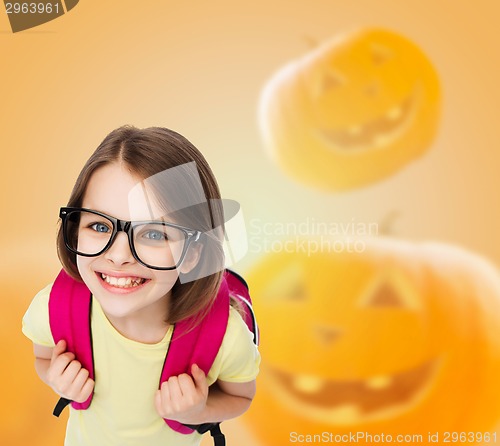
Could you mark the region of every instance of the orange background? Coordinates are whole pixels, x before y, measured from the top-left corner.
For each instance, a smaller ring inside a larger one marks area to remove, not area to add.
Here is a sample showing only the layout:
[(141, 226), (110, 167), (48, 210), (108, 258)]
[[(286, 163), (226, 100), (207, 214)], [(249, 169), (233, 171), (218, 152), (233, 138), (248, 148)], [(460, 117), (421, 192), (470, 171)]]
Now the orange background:
[[(51, 280), (59, 268), (54, 245), (58, 208), (65, 204), (77, 175), (85, 160), (109, 131), (126, 122), (141, 127), (156, 125), (171, 127), (188, 137), (206, 156), (217, 177), (224, 196), (241, 202), (246, 221), (300, 222), (308, 218), (324, 221), (380, 222), (393, 211), (398, 212), (392, 228), (393, 235), (417, 240), (432, 239), (459, 244), (500, 264), (500, 210), (496, 194), (500, 187), (498, 144), (498, 117), (500, 66), (500, 4), (494, 0), (472, 2), (433, 1), (263, 1), (241, 2), (213, 0), (208, 2), (105, 0), (83, 0), (71, 11), (54, 21), (13, 35), (5, 14), (0, 15), (1, 80), (0, 84), (1, 150), (1, 304), (3, 364), (0, 376), (3, 403), (0, 412), (0, 436), (3, 444), (20, 444), (38, 428), (37, 444), (55, 444), (43, 439), (51, 429), (61, 435), (62, 422), (40, 412), (45, 405), (33, 403), (38, 398), (53, 399), (33, 371), (30, 343), (20, 333), (20, 319), (35, 292)], [(316, 43), (358, 25), (385, 27), (408, 37), (427, 54), (440, 76), (443, 98), (442, 118), (438, 134), (428, 153), (386, 180), (355, 191), (329, 194), (308, 188), (286, 177), (267, 157), (255, 122), (259, 92), (272, 74), (290, 60), (302, 56)], [(236, 267), (243, 272), (258, 260), (259, 253), (251, 252)], [(237, 430), (238, 444), (257, 444)]]

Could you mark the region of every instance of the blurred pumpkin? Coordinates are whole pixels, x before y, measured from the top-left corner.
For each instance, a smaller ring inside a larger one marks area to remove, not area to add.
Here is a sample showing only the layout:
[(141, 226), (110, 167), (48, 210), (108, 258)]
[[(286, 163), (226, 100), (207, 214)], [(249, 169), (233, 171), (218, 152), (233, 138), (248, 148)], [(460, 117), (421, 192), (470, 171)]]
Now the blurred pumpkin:
[(341, 190), (363, 186), (391, 175), (427, 150), (435, 135), (438, 123), (440, 92), (437, 74), (425, 54), (412, 42), (396, 33), (381, 29), (363, 29), (336, 37), (300, 59), (292, 62), (280, 70), (266, 85), (261, 96), (259, 115), (260, 128), (266, 145), (277, 162), (292, 177), (310, 185), (328, 190)]
[(282, 252), (269, 254), (246, 276), (253, 296), (263, 338), (260, 348), (263, 360), (256, 398), (244, 419), (264, 445), (289, 445), (291, 432), (306, 434), (364, 432), (392, 434), (423, 434), (423, 444), (427, 443), (429, 431), (489, 431), (500, 420), (500, 280), (498, 272), (485, 260), (460, 248), (436, 243), (417, 244), (383, 237), (375, 240), (365, 239), (363, 252), (321, 252), (311, 255), (306, 252)]

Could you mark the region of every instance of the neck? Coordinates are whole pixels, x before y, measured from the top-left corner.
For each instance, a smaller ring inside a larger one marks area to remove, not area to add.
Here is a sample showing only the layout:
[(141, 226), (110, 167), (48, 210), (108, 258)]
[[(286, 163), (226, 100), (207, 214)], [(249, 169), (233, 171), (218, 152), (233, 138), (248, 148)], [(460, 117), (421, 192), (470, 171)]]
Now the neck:
[(166, 320), (168, 320), (168, 306), (170, 295), (168, 295), (149, 306), (141, 309), (131, 314), (121, 317), (105, 314), (108, 320), (119, 333), (130, 340), (146, 344), (155, 344), (161, 341), (167, 332), (170, 325)]

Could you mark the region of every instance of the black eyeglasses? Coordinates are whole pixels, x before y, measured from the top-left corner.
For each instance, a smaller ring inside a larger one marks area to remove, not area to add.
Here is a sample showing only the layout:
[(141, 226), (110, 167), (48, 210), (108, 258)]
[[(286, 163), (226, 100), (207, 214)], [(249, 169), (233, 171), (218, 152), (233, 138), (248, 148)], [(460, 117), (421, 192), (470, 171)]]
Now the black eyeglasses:
[(127, 234), (131, 253), (138, 262), (149, 268), (157, 270), (172, 270), (180, 266), (191, 243), (200, 240), (201, 232), (172, 223), (159, 220), (149, 221), (124, 221), (91, 209), (70, 207), (61, 207), (59, 216), (62, 220), (64, 241), (67, 249), (75, 254), (88, 257), (93, 257), (101, 255), (111, 247), (118, 233), (122, 231)]

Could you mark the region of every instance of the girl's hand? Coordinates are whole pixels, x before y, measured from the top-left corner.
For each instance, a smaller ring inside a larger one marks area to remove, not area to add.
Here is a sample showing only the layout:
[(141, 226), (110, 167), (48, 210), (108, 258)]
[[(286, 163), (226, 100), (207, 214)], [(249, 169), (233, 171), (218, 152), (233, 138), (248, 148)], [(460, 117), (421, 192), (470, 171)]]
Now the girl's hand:
[(189, 424), (198, 424), (202, 423), (202, 414), (205, 409), (208, 396), (208, 386), (206, 377), (203, 371), (195, 364), (191, 368), (192, 377), (187, 374), (171, 377), (161, 385), (161, 389), (156, 392), (155, 399), (155, 404), (158, 414), (163, 418), (175, 420), (182, 423)]
[(80, 403), (86, 401), (90, 395), (94, 387), (94, 381), (89, 376), (89, 372), (83, 368), (80, 362), (75, 359), (75, 355), (70, 352), (66, 352), (66, 341), (60, 340), (54, 348), (47, 373), (47, 381), (56, 393), (63, 397)]

